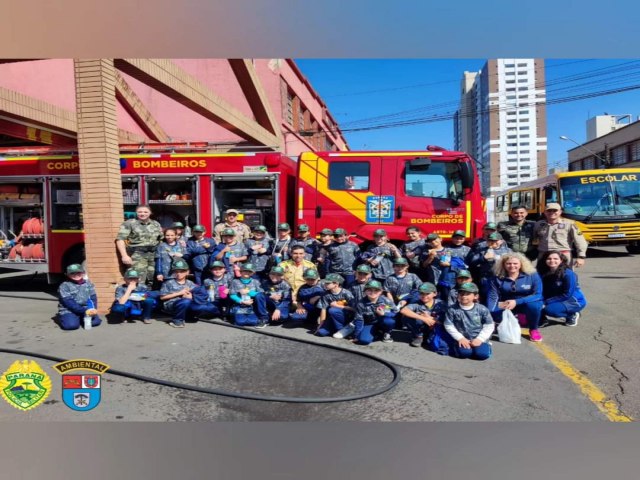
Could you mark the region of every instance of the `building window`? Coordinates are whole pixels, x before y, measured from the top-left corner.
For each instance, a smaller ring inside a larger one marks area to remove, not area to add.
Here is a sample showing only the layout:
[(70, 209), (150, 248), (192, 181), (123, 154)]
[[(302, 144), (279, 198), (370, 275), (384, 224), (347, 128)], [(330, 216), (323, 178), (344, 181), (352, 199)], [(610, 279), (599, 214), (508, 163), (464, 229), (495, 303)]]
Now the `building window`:
[(530, 170), (530, 166), (526, 165), (522, 165), (521, 168), (521, 170)]
[(640, 141), (635, 141), (631, 146), (631, 161), (640, 161)]
[(285, 121), (288, 125), (292, 127), (294, 126), (293, 122), (294, 116), (293, 112), (294, 108), (294, 97), (293, 92), (288, 89), (286, 91), (286, 99), (284, 109), (284, 115)]
[(527, 67), (527, 63), (519, 63), (518, 62), (517, 67)]
[(527, 154), (531, 152), (528, 150), (521, 150), (520, 153), (523, 154)]
[(528, 86), (524, 86), (522, 87), (518, 87), (518, 91), (524, 91), (529, 89), (529, 87)]
[(507, 68), (514, 68), (515, 66), (516, 65), (512, 63), (510, 64), (506, 64), (504, 65), (506, 69)]
[(611, 161), (613, 165), (620, 165), (626, 163), (627, 158), (626, 151), (626, 145), (624, 146), (616, 147), (611, 150)]
[(528, 142), (521, 142), (520, 145), (523, 146), (528, 146), (531, 144)]
[(515, 90), (515, 88), (506, 88), (506, 91), (509, 92), (514, 92)]
[(522, 134), (521, 133), (520, 138), (528, 138), (531, 136), (528, 134)]
[(519, 127), (519, 130), (528, 130), (530, 129), (529, 126), (523, 126)]
[(329, 164), (329, 189), (334, 190), (362, 190), (366, 191), (369, 189), (370, 167), (369, 162), (338, 162)]

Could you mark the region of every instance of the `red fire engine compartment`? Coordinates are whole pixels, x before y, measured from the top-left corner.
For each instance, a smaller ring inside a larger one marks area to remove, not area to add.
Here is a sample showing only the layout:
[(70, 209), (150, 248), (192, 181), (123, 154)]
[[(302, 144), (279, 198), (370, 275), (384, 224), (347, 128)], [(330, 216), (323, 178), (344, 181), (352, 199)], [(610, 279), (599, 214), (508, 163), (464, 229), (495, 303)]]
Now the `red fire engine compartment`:
[[(359, 244), (371, 240), (374, 230), (385, 227), (391, 239), (398, 242), (406, 240), (405, 228), (416, 225), (425, 233), (436, 232), (447, 238), (456, 230), (464, 230), (469, 238), (477, 236), (484, 221), (484, 213), (477, 173), (472, 159), (463, 153), (434, 149), (427, 151), (388, 152), (306, 152), (297, 160), (276, 152), (239, 152), (209, 153), (207, 144), (176, 144), (172, 145), (122, 145), (120, 164), (125, 218), (134, 218), (136, 205), (149, 203), (154, 218), (165, 228), (179, 220), (189, 227), (202, 223), (210, 233), (229, 207), (238, 209), (244, 222), (252, 226), (263, 224), (274, 236), (277, 223), (288, 222), (293, 228), (306, 222), (314, 234), (325, 228), (345, 228)], [(47, 273), (61, 273), (66, 265), (84, 260), (84, 244), (78, 157), (74, 155), (57, 151), (50, 147), (0, 148), (0, 267)]]

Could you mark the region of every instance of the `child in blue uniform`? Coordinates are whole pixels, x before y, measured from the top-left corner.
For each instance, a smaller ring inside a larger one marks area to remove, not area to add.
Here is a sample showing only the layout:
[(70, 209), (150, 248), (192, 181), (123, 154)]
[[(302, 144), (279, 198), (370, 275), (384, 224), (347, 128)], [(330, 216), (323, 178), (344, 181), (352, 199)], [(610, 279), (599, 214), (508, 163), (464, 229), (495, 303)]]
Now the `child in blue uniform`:
[(196, 284), (201, 285), (203, 278), (203, 272), (209, 267), (210, 258), (216, 247), (216, 241), (212, 238), (203, 236), (207, 229), (202, 225), (195, 225), (192, 229), (193, 236), (187, 241), (186, 251), (184, 257), (190, 264), (194, 275)]
[(268, 321), (268, 317), (260, 316), (257, 307), (256, 297), (264, 292), (259, 281), (253, 277), (256, 268), (249, 262), (240, 266), (240, 278), (234, 278), (231, 284), (230, 297), (233, 303), (231, 310), (231, 315), (235, 324), (239, 326), (254, 326), (257, 328), (265, 328)]
[(185, 246), (184, 248), (178, 240), (176, 229), (169, 228), (164, 231), (164, 241), (159, 244), (156, 248), (155, 259), (155, 278), (157, 282), (161, 283), (170, 277), (171, 267), (174, 261), (183, 257), (186, 251), (186, 241), (184, 242)]
[(382, 342), (387, 343), (393, 342), (391, 332), (395, 325), (395, 315), (394, 306), (392, 301), (382, 294), (382, 284), (376, 280), (371, 280), (365, 286), (365, 297), (358, 302), (355, 309), (353, 338), (352, 342), (362, 345), (368, 345), (374, 341), (376, 337), (382, 337)]
[(275, 323), (284, 322), (289, 318), (289, 314), (291, 302), (291, 286), (286, 282), (283, 279), (285, 273), (282, 267), (276, 266), (270, 270), (268, 278), (262, 282), (263, 294), (256, 297), (257, 308), (260, 318), (268, 318), (268, 321)]
[(226, 271), (225, 264), (219, 261), (213, 261), (210, 266), (211, 275), (203, 281), (203, 289), (206, 293), (205, 302), (198, 301), (194, 309), (195, 313), (200, 315), (204, 314), (222, 317), (228, 309), (229, 305), (229, 297), (231, 282), (232, 280)]
[(329, 274), (323, 281), (326, 293), (318, 302), (318, 307), (320, 311), (318, 322), (320, 324), (315, 334), (318, 336), (327, 336), (332, 335), (346, 326), (350, 321), (353, 315), (354, 307), (353, 295), (349, 291), (342, 287), (344, 279), (341, 275), (335, 274)]
[(172, 321), (168, 324), (175, 328), (184, 328), (186, 319), (193, 320), (193, 314), (192, 310), (193, 296), (192, 291), (196, 286), (192, 281), (187, 279), (189, 272), (189, 267), (185, 260), (176, 260), (173, 264), (173, 277), (165, 281), (162, 286), (160, 292), (160, 299), (164, 302), (163, 309), (172, 315)]
[(85, 269), (79, 264), (72, 264), (67, 267), (66, 274), (68, 280), (63, 282), (58, 289), (58, 320), (60, 327), (64, 330), (73, 330), (78, 329), (83, 322), (85, 316), (91, 316), (92, 320), (91, 323), (93, 327), (100, 325), (102, 319), (98, 316), (97, 305), (97, 297), (94, 285), (89, 281), (85, 279)]
[(296, 301), (295, 305), (296, 309), (291, 315), (290, 319), (295, 322), (316, 321), (320, 311), (317, 307), (318, 302), (327, 291), (319, 284), (319, 274), (317, 270), (310, 268), (303, 271), (303, 277), (306, 283), (300, 287), (297, 293)]
[(446, 309), (444, 305), (441, 301), (436, 299), (437, 293), (436, 287), (433, 283), (425, 282), (418, 288), (419, 296), (419, 302), (406, 305), (400, 312), (403, 316), (405, 324), (412, 334), (412, 339), (410, 343), (411, 347), (419, 347), (423, 344), (425, 328), (434, 328), (438, 322), (443, 323)]
[(262, 225), (258, 225), (253, 228), (253, 238), (247, 239), (244, 244), (247, 254), (247, 263), (253, 264), (256, 270), (255, 277), (261, 280), (267, 278), (268, 274), (267, 265), (269, 261), (273, 247), (273, 241), (271, 238), (267, 238), (267, 231), (266, 227)]
[(448, 309), (445, 318), (444, 326), (446, 331), (450, 336), (449, 342), (451, 355), (460, 358), (473, 358), (479, 360), (485, 360), (491, 357), (492, 349), (488, 342), (494, 330), (495, 325), (490, 312), (485, 306), (478, 303), (479, 291), (475, 283), (463, 283), (458, 288), (458, 300), (456, 304)]
[(129, 269), (124, 273), (125, 284), (117, 287), (115, 294), (115, 300), (111, 308), (111, 312), (123, 321), (128, 320), (132, 321), (136, 318), (142, 318), (143, 323), (148, 324), (152, 323), (151, 315), (155, 302), (153, 298), (147, 296), (149, 289), (145, 284), (139, 282), (139, 273), (134, 269)]

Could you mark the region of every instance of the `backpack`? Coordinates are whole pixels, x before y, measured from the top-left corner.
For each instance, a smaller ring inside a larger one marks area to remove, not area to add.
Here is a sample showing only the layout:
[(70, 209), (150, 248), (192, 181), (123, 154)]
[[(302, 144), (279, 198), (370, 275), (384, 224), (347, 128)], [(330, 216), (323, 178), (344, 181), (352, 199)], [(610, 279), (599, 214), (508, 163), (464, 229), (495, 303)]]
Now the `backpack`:
[(429, 334), (427, 335), (426, 342), (427, 349), (440, 355), (449, 356), (449, 346), (445, 339), (445, 335), (448, 335), (441, 324), (437, 323), (429, 330)]

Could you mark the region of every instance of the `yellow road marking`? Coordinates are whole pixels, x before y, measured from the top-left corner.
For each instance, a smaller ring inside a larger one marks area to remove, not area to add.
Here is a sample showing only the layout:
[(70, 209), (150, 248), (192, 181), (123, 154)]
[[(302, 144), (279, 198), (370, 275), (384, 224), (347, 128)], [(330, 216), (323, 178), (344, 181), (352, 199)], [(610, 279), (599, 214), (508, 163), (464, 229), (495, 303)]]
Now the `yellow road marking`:
[(575, 383), (586, 397), (596, 405), (601, 412), (603, 412), (608, 419), (613, 422), (630, 422), (634, 420), (620, 411), (617, 404), (612, 400), (593, 383), (586, 377), (577, 370), (567, 361), (546, 345), (537, 341), (535, 345), (547, 359), (563, 373), (567, 377)]

